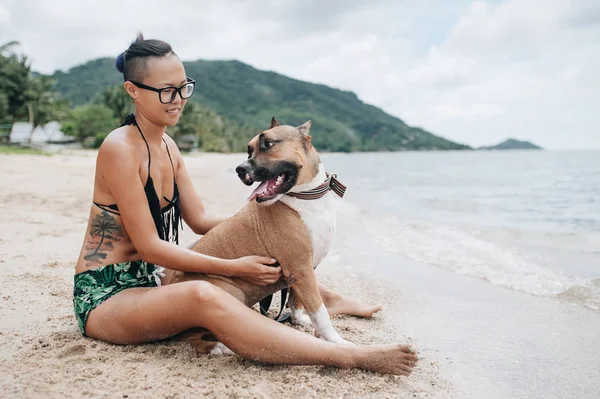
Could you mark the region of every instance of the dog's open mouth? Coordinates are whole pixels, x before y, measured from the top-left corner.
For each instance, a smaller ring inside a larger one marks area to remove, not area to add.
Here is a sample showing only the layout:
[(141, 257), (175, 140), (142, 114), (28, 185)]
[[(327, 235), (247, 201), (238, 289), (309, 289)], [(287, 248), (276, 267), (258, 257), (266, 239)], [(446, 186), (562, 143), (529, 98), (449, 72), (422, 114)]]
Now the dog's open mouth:
[(256, 199), (258, 203), (268, 201), (274, 198), (278, 195), (286, 192), (294, 186), (293, 175), (288, 172), (283, 172), (274, 178), (260, 182), (259, 186), (253, 191), (248, 200), (250, 202)]

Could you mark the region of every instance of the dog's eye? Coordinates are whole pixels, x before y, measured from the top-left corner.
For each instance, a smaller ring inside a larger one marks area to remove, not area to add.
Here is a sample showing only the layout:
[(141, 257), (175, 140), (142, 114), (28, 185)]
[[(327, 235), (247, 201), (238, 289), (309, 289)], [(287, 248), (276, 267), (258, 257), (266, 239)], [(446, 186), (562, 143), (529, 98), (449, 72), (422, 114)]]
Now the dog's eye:
[(267, 150), (274, 146), (278, 141), (276, 140), (270, 140), (265, 137), (262, 134), (259, 141), (260, 145), (260, 150)]

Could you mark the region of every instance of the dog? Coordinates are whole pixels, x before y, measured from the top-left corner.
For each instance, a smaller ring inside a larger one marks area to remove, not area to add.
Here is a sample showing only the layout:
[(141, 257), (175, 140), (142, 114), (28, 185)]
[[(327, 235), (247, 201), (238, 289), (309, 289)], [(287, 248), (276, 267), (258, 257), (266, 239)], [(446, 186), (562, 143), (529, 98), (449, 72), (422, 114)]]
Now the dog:
[[(313, 326), (316, 335), (327, 341), (338, 343), (347, 343), (333, 327), (328, 312), (320, 295), (314, 270), (325, 257), (330, 249), (334, 237), (336, 220), (333, 199), (334, 192), (343, 197), (346, 188), (332, 175), (327, 174), (309, 134), (311, 126), (310, 120), (300, 126), (282, 125), (273, 117), (269, 128), (253, 138), (248, 145), (248, 159), (237, 167), (236, 171), (241, 181), (248, 186), (259, 183), (248, 199), (248, 204), (233, 216), (212, 229), (192, 246), (192, 250), (208, 255), (228, 259), (251, 255), (267, 256), (276, 259), (281, 267), (283, 276), (275, 284), (264, 286), (254, 285), (241, 279), (214, 275), (176, 271), (171, 279), (172, 283), (194, 280), (205, 280), (223, 289), (250, 307), (272, 294), (286, 288), (291, 287), (289, 305), (293, 324)], [(194, 330), (185, 338), (201, 353), (228, 353), (228, 349), (207, 334)]]

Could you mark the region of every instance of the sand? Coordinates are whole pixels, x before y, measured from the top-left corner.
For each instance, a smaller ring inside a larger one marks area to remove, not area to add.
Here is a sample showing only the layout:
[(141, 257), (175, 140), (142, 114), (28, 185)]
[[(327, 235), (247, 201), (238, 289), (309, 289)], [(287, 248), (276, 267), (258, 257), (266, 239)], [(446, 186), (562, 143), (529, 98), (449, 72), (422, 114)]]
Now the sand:
[[(72, 306), (72, 285), (75, 261), (80, 249), (90, 208), (96, 152), (71, 150), (48, 156), (0, 154), (0, 396), (14, 398), (93, 398), (284, 397), (465, 397), (452, 375), (444, 369), (445, 359), (434, 350), (425, 351), (419, 365), (410, 377), (382, 375), (358, 370), (341, 370), (329, 367), (305, 366), (273, 366), (245, 360), (237, 356), (198, 356), (188, 344), (169, 340), (134, 346), (116, 346), (82, 337), (77, 328)], [(347, 317), (334, 317), (333, 324), (343, 337), (358, 344), (410, 342), (419, 347), (419, 338), (406, 336), (397, 328), (404, 294), (393, 285), (372, 279), (364, 271), (351, 269), (332, 253), (317, 270), (318, 279), (343, 294), (374, 303), (383, 303), (384, 311), (369, 320)], [(235, 165), (244, 159), (244, 155), (193, 154), (184, 156), (193, 181), (209, 212), (230, 216), (243, 205), (249, 189), (239, 182), (233, 172)], [(185, 225), (181, 243), (191, 242), (196, 238)]]

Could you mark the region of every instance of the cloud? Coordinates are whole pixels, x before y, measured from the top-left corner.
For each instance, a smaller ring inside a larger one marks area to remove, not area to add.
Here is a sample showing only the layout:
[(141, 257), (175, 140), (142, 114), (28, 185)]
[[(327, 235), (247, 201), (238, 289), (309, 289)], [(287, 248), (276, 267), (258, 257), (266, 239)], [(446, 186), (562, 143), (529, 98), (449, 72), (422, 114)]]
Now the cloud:
[(573, 16), (582, 15), (581, 3), (565, 1), (510, 0), (499, 3), (477, 1), (472, 4), (450, 31), (445, 41), (431, 48), (426, 58), (416, 67), (410, 70), (403, 83), (403, 90), (417, 94), (408, 102), (396, 102), (390, 111), (403, 114), (409, 121), (417, 121), (434, 132), (476, 145), (498, 142), (509, 136), (529, 139), (551, 148), (600, 148), (600, 142), (594, 108), (598, 102), (599, 80), (593, 77), (600, 64), (600, 53), (593, 50), (600, 27), (587, 25), (585, 33), (573, 25)]
[(356, 0), (306, 1), (178, 0), (167, 4), (162, 0), (103, 2), (67, 0), (50, 2), (27, 0), (6, 0), (0, 8), (0, 43), (18, 38), (24, 52), (32, 57), (34, 69), (47, 73), (73, 66), (99, 56), (115, 56), (126, 48), (139, 29), (148, 37), (157, 37), (168, 41), (183, 59), (237, 59), (261, 69), (272, 70), (293, 77), (356, 92), (362, 100), (380, 107), (414, 125), (463, 143), (480, 145), (498, 142), (510, 136), (531, 140), (548, 148), (600, 147), (595, 104), (600, 103), (600, 84), (595, 72), (600, 68), (600, 3), (594, 0), (526, 0), (438, 2), (433, 0), (411, 1), (384, 0), (365, 2)]
[(0, 25), (8, 24), (10, 20), (10, 12), (7, 8), (6, 6), (0, 4)]

